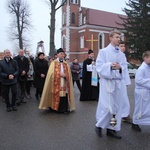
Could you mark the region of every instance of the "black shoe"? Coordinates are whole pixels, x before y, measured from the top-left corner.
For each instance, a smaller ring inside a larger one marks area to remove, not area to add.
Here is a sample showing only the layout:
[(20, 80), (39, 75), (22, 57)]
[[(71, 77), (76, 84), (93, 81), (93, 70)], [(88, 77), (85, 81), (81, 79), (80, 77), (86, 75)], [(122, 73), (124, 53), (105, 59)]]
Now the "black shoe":
[(7, 112), (11, 112), (12, 108), (11, 110), (11, 107), (7, 107)]
[(63, 113), (66, 115), (67, 115), (71, 112), (68, 110)]
[(95, 127), (95, 131), (98, 136), (101, 137), (102, 137), (102, 128), (100, 127)]
[(13, 111), (17, 111), (17, 110), (16, 106), (13, 106), (12, 109)]
[(119, 134), (118, 136), (117, 133), (115, 130), (107, 129), (107, 131), (106, 135), (117, 139), (121, 139), (122, 138)]
[(123, 116), (122, 121), (126, 123), (130, 123), (131, 124), (132, 123), (132, 119), (128, 116), (129, 117), (124, 117)]
[(20, 106), (21, 103), (20, 102), (16, 102), (16, 105), (19, 106)]
[(40, 100), (38, 95), (35, 95), (37, 101), (39, 101)]
[(21, 103), (26, 103), (26, 101), (24, 100), (22, 100)]
[(132, 127), (131, 128), (136, 131), (141, 132), (141, 127), (140, 129), (139, 125), (135, 124), (132, 123)]

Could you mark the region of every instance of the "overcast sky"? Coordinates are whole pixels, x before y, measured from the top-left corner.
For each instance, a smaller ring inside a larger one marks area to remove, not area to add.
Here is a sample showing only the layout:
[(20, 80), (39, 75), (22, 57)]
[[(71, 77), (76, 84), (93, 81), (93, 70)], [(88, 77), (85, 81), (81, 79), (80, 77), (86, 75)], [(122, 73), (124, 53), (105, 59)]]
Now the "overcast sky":
[[(49, 31), (48, 26), (50, 22), (49, 20), (50, 18), (49, 11), (50, 13), (49, 8), (43, 1), (44, 0), (27, 0), (30, 6), (32, 15), (31, 18), (32, 24), (34, 27), (34, 29), (31, 34), (32, 38), (32, 46), (30, 50), (34, 53), (36, 52), (37, 42), (41, 40), (45, 41), (44, 42), (44, 46), (46, 51), (46, 54), (48, 54), (49, 48)], [(90, 8), (97, 9), (120, 14), (125, 14), (122, 12), (122, 8), (126, 7), (125, 2), (126, 0), (81, 0), (81, 6)], [(0, 26), (0, 51), (2, 51), (7, 48), (11, 50), (15, 49), (14, 48), (13, 43), (8, 40), (9, 33), (7, 32), (10, 19), (10, 15), (8, 13), (6, 9), (6, 0), (0, 0), (0, 21), (1, 19)], [(61, 15), (60, 11), (62, 11), (60, 9), (57, 13), (56, 20), (56, 29), (55, 42), (56, 48), (62, 47), (61, 46), (61, 39), (60, 35), (61, 21)]]

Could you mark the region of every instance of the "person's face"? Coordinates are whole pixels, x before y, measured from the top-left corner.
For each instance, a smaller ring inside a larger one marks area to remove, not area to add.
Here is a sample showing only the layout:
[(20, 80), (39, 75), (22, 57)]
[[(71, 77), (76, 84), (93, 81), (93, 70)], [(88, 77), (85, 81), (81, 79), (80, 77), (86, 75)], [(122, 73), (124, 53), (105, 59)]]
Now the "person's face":
[(31, 53), (27, 51), (26, 54), (27, 55), (29, 56), (30, 54)]
[(54, 57), (54, 59), (57, 59), (57, 54), (55, 54)]
[(44, 55), (42, 54), (37, 58), (42, 59), (44, 59)]
[(125, 44), (119, 44), (119, 48), (120, 48), (122, 52), (125, 52)]
[(53, 57), (52, 59), (51, 57), (49, 61), (52, 62), (53, 61)]
[(5, 50), (4, 54), (6, 58), (10, 58), (11, 56), (10, 50)]
[(62, 60), (64, 59), (64, 52), (61, 52), (57, 54), (57, 57)]
[(118, 34), (114, 34), (111, 38), (110, 36), (110, 41), (113, 46), (115, 46), (115, 47), (119, 45), (120, 41), (120, 35)]
[(0, 59), (3, 59), (4, 57), (4, 53), (1, 53), (0, 55)]
[(144, 60), (146, 64), (150, 65), (150, 57), (145, 57)]
[(89, 54), (89, 57), (93, 59), (94, 57), (94, 53), (90, 53), (92, 54)]
[(75, 58), (74, 63), (78, 63), (78, 59), (76, 59)]
[(19, 52), (19, 56), (24, 56), (24, 50), (21, 49)]

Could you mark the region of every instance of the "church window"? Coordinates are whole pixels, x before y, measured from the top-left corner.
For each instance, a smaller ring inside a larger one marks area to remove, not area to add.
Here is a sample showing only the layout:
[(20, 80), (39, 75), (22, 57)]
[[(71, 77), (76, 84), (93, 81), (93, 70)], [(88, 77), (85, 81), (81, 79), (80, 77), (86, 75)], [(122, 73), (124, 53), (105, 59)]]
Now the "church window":
[(100, 33), (99, 36), (99, 49), (105, 48), (104, 47), (104, 33)]
[(83, 24), (86, 24), (86, 16), (84, 16), (83, 19)]
[(62, 44), (62, 48), (65, 49), (66, 47), (66, 39), (65, 35), (63, 35)]
[(70, 2), (74, 4), (78, 4), (78, 0), (70, 0)]
[(71, 23), (74, 24), (75, 24), (75, 13), (73, 11), (72, 16), (72, 18)]
[(82, 13), (80, 13), (80, 18), (79, 25), (82, 25)]
[(62, 3), (66, 4), (66, 0), (62, 0)]
[(84, 48), (84, 36), (80, 36), (80, 48)]

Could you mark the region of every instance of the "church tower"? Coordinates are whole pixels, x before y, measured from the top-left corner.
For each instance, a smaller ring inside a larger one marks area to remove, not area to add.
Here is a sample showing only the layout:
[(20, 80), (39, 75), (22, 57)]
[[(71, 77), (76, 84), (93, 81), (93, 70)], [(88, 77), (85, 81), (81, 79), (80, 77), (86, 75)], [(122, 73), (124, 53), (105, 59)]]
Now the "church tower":
[[(123, 32), (123, 27), (116, 23), (118, 23), (122, 24), (123, 23), (119, 16), (126, 17), (123, 15), (121, 15), (104, 11), (92, 9), (91, 8), (81, 7), (81, 0), (67, 0), (65, 4), (62, 7), (62, 23), (61, 34), (62, 44), (61, 42), (62, 47), (66, 53), (71, 62), (72, 62), (74, 58), (78, 58), (79, 62), (83, 62), (88, 56), (88, 50), (91, 49), (94, 51), (95, 57), (95, 59), (97, 55), (99, 50), (105, 47), (109, 44), (109, 32), (113, 30), (117, 30), (121, 31), (122, 34)], [(124, 35), (122, 35), (122, 39), (124, 42)]]
[(62, 47), (65, 51), (67, 55), (68, 58), (72, 59), (71, 57), (71, 55), (73, 55), (72, 57), (76, 57), (78, 49), (79, 49), (78, 44), (77, 45), (79, 38), (78, 40), (78, 35), (79, 19), (79, 12), (81, 8), (80, 7), (80, 0), (67, 0), (67, 1), (63, 7), (62, 8), (62, 27), (61, 31)]

